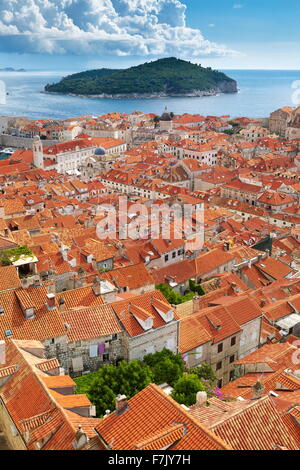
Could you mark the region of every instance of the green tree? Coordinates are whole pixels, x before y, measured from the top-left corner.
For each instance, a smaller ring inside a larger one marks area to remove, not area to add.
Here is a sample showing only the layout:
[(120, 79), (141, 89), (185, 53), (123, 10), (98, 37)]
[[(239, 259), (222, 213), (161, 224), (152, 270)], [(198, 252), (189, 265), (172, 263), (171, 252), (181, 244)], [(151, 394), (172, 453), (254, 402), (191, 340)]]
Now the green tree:
[(172, 289), (169, 285), (165, 284), (161, 283), (163, 284), (158, 284), (156, 285), (156, 289), (160, 290), (160, 291), (164, 296), (169, 303), (175, 305), (177, 305), (192, 299), (193, 298), (195, 294), (192, 292), (188, 292), (183, 296), (181, 295), (177, 292)]
[(165, 348), (161, 351), (153, 354), (149, 354), (144, 357), (144, 363), (150, 367), (152, 371), (153, 375), (153, 379), (155, 383), (159, 385), (163, 383), (167, 383), (172, 385), (182, 376), (184, 369), (184, 362), (182, 359), (180, 354), (175, 354), (168, 349)]
[(205, 295), (205, 291), (204, 289), (201, 285), (196, 283), (193, 279), (190, 279), (189, 282), (189, 287), (192, 292), (196, 292), (199, 296)]
[(124, 361), (120, 362), (118, 367), (111, 365), (105, 365), (93, 374), (92, 381), (88, 376), (85, 376), (86, 382), (84, 382), (83, 378), (75, 379), (76, 383), (80, 382), (80, 387), (81, 393), (84, 388), (89, 398), (96, 407), (97, 416), (103, 416), (107, 409), (113, 411), (115, 408), (115, 399), (118, 394), (125, 394), (129, 399), (143, 389), (153, 380), (153, 375), (150, 368), (146, 365), (141, 363), (136, 359), (128, 363)]
[(18, 261), (22, 256), (30, 258), (34, 258), (34, 255), (30, 249), (26, 246), (21, 246), (19, 247), (5, 250), (1, 252), (0, 259), (0, 263), (5, 266), (11, 265), (14, 262)]
[(211, 366), (207, 364), (203, 364), (196, 367), (192, 368), (189, 369), (189, 373), (197, 375), (197, 377), (201, 380), (205, 379), (204, 380), (208, 381), (211, 385), (213, 385), (217, 379), (217, 378)]
[(97, 376), (97, 372), (93, 372), (76, 378), (74, 380), (76, 384), (76, 393), (79, 394), (88, 394), (91, 385), (93, 381)]
[(206, 391), (206, 387), (200, 380), (196, 374), (186, 374), (181, 377), (174, 385), (174, 389), (171, 394), (172, 398), (179, 403), (188, 406), (190, 406), (196, 403), (196, 395), (198, 391)]

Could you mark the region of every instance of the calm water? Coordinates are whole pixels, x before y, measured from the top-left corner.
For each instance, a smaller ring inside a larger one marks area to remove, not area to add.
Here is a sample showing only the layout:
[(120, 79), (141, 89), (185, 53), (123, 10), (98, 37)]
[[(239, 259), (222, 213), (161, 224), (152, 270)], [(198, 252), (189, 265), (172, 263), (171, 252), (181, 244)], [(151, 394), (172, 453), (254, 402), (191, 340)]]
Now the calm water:
[(10, 72), (0, 72), (0, 79), (5, 81), (8, 93), (6, 105), (0, 105), (0, 115), (20, 115), (32, 118), (67, 118), (85, 114), (98, 115), (114, 111), (127, 113), (137, 110), (146, 112), (161, 113), (165, 105), (175, 113), (198, 113), (206, 115), (218, 115), (229, 114), (233, 117), (241, 116), (260, 117), (268, 116), (270, 112), (282, 106), (292, 105), (293, 82), (300, 79), (300, 71), (231, 70), (224, 73), (238, 81), (239, 93), (233, 94), (199, 98), (175, 98), (114, 100), (110, 99), (93, 99), (54, 95), (49, 95), (41, 93), (45, 84), (59, 81), (62, 76), (72, 72), (28, 72), (24, 73)]

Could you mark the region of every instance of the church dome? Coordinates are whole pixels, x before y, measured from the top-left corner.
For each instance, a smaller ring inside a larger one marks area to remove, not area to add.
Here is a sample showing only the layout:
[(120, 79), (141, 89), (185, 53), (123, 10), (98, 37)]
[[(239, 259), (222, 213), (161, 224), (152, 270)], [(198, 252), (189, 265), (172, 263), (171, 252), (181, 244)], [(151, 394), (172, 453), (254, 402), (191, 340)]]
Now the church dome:
[(100, 147), (99, 147), (95, 150), (94, 154), (100, 156), (102, 156), (106, 154), (106, 150), (104, 148)]

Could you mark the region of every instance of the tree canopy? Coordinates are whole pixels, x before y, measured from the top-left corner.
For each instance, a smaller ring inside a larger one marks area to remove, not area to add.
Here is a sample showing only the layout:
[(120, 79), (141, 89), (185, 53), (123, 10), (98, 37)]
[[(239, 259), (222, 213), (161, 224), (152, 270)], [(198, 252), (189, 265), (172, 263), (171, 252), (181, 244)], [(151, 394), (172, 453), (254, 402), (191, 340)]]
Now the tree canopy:
[(189, 292), (184, 295), (182, 295), (172, 289), (169, 285), (162, 283), (161, 284), (157, 284), (155, 287), (163, 294), (166, 299), (170, 304), (177, 305), (187, 301), (192, 300), (195, 295), (196, 295), (195, 292)]
[(85, 393), (96, 407), (97, 415), (100, 417), (104, 415), (106, 410), (114, 411), (115, 407), (115, 399), (118, 394), (124, 394), (129, 399), (152, 382), (158, 385), (165, 383), (171, 385), (174, 389), (171, 396), (178, 402), (190, 406), (196, 402), (196, 393), (201, 390), (207, 392), (208, 396), (217, 396), (221, 398), (222, 394), (214, 385), (216, 377), (210, 365), (204, 364), (194, 368), (188, 369), (188, 373), (184, 373), (185, 369), (185, 365), (180, 354), (174, 354), (171, 350), (164, 348), (163, 350), (152, 354), (147, 354), (142, 361), (136, 360), (129, 362), (121, 361), (118, 366), (110, 365), (105, 365), (96, 371), (74, 379), (76, 384), (76, 393)]
[(217, 379), (217, 378), (211, 366), (207, 364), (202, 364), (198, 366), (193, 368), (189, 368), (189, 373), (197, 375), (197, 377), (201, 380), (205, 379), (204, 380), (208, 381), (211, 385), (213, 385)]
[(201, 381), (196, 374), (186, 374), (181, 377), (174, 385), (174, 389), (171, 394), (172, 398), (179, 403), (188, 406), (194, 405), (196, 402), (196, 395), (198, 391), (207, 391), (206, 387)]
[(130, 362), (121, 361), (117, 367), (112, 365), (103, 365), (100, 369), (93, 373), (92, 377), (89, 377), (91, 374), (75, 379), (77, 386), (77, 393), (86, 393), (89, 398), (96, 407), (97, 416), (103, 416), (106, 410), (114, 411), (115, 407), (115, 399), (118, 394), (125, 394), (129, 399), (148, 385), (153, 381), (153, 375), (151, 369), (146, 365), (141, 364), (137, 359)]
[(183, 94), (197, 90), (201, 91), (216, 90), (220, 84), (227, 84), (229, 90), (233, 92), (237, 91), (236, 86), (236, 82), (223, 73), (189, 62), (172, 57), (161, 59), (126, 69), (117, 70), (103, 69), (94, 70), (77, 73), (63, 78), (59, 83), (45, 85), (45, 91), (63, 93), (71, 93), (85, 95), (97, 95), (106, 94), (110, 95), (125, 94), (145, 94), (154, 93), (175, 94)]
[(145, 364), (151, 368), (153, 375), (153, 379), (156, 384), (168, 383), (168, 384), (172, 385), (182, 376), (184, 369), (185, 365), (180, 354), (174, 354), (168, 349), (164, 348), (162, 351), (151, 354), (146, 355), (143, 360)]

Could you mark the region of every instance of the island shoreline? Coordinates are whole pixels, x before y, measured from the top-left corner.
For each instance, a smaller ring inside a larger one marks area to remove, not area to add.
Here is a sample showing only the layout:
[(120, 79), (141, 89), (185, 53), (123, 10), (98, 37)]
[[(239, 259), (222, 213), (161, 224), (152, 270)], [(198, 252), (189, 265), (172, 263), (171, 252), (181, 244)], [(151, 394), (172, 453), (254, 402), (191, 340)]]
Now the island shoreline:
[(40, 92), (51, 95), (58, 95), (74, 97), (96, 99), (113, 99), (117, 100), (128, 99), (148, 99), (171, 98), (186, 98), (214, 96), (217, 96), (221, 94), (235, 94), (239, 92), (239, 90), (234, 91), (230, 92), (225, 92), (221, 90), (214, 90), (205, 91), (201, 90), (197, 90), (184, 94), (168, 94), (162, 93), (140, 94), (136, 93), (132, 94), (119, 94), (115, 95), (107, 94), (87, 95), (71, 93), (56, 92), (44, 90)]

